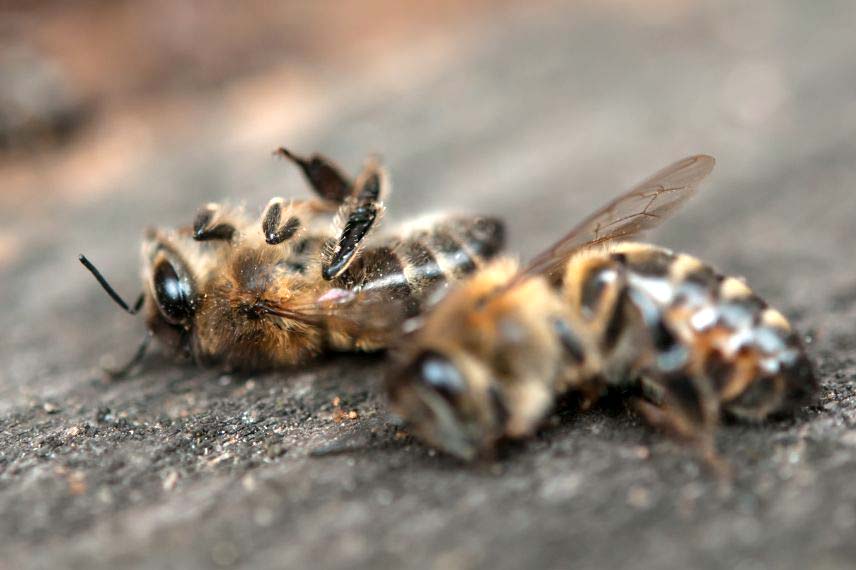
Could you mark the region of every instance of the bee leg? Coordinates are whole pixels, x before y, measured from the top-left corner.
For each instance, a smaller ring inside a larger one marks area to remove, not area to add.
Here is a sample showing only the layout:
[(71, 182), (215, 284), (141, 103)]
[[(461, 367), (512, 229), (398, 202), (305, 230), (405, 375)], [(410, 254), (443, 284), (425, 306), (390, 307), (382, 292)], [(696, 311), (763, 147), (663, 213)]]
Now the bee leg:
[(340, 204), (345, 202), (351, 195), (353, 191), (352, 183), (342, 170), (328, 159), (318, 154), (314, 154), (307, 158), (294, 154), (285, 148), (281, 147), (273, 153), (290, 160), (300, 168), (315, 193), (322, 199)]
[(327, 280), (335, 279), (343, 274), (358, 255), (359, 249), (372, 229), (377, 226), (384, 211), (382, 199), (386, 192), (388, 184), (385, 172), (374, 162), (370, 162), (358, 179), (353, 196), (346, 201), (341, 208), (337, 217), (340, 223), (344, 221), (338, 240), (327, 254), (322, 266), (322, 276)]
[(209, 203), (198, 211), (193, 224), (193, 239), (197, 241), (206, 241), (217, 240), (230, 241), (236, 232), (236, 229), (234, 225), (224, 220), (223, 209), (219, 204), (213, 203)]
[(294, 210), (293, 204), (286, 204), (284, 200), (279, 197), (274, 197), (268, 204), (262, 216), (262, 229), (267, 243), (271, 245), (277, 245), (294, 237), (301, 228), (301, 219)]
[(684, 375), (677, 375), (667, 378), (654, 380), (650, 378), (643, 379), (643, 384), (652, 384), (658, 397), (659, 405), (641, 399), (635, 400), (635, 407), (649, 425), (664, 432), (673, 438), (689, 444), (721, 480), (729, 480), (731, 476), (730, 464), (719, 455), (716, 449), (715, 435), (720, 413), (718, 399), (712, 391), (706, 388), (707, 384), (704, 380)]
[(108, 368), (104, 368), (103, 371), (109, 379), (113, 381), (123, 379), (143, 360), (153, 337), (152, 331), (148, 331), (139, 345), (133, 357), (121, 367), (116, 369)]

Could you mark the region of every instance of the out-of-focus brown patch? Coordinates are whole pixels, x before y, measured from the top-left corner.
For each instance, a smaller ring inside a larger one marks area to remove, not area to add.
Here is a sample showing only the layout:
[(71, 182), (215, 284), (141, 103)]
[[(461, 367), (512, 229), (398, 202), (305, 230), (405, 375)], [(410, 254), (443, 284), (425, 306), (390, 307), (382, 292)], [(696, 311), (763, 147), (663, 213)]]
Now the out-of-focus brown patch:
[(495, 10), (510, 1), (484, 0), (469, 1), (441, 0), (423, 4), (402, 3), (391, 0), (345, 0), (337, 2), (272, 3), (261, 0), (248, 0), (238, 9), (225, 0), (173, 3), (156, 0), (25, 4), (6, 15), (23, 37), (51, 56), (65, 69), (82, 97), (97, 97), (110, 103), (131, 98), (150, 97), (162, 92), (180, 92), (216, 87), (229, 78), (256, 74), (270, 67), (288, 63), (296, 73), (329, 72), (400, 51), (391, 47), (404, 45), (426, 32), (441, 30), (458, 21), (474, 20), (488, 10)]
[(252, 145), (267, 144), (272, 149), (283, 142), (277, 139), (287, 130), (297, 130), (321, 118), (329, 96), (319, 89), (317, 85), (297, 78), (288, 70), (280, 69), (273, 72), (239, 81), (230, 86), (223, 97), (222, 110), (219, 115), (220, 127), (236, 145)]
[(12, 264), (19, 256), (21, 244), (16, 236), (10, 232), (6, 231), (0, 231), (0, 270)]
[[(127, 115), (119, 117), (88, 132), (84, 139), (63, 150), (37, 154), (28, 158), (20, 156), (10, 157), (0, 163), (0, 176), (4, 181), (4, 189), (0, 196), (0, 207), (17, 210), (20, 215), (39, 208), (41, 198), (58, 196), (73, 201), (117, 188), (124, 177), (149, 154), (151, 143), (151, 130), (140, 118)], [(37, 195), (40, 200), (32, 200)]]
[[(11, 144), (0, 150), (1, 207), (24, 215), (37, 209), (33, 196), (76, 202), (119, 189), (125, 181), (146, 168), (154, 150), (185, 141), (228, 137), (236, 147), (280, 144), (283, 133), (311, 125), (361, 94), (337, 92), (335, 86), (354, 74), (366, 75), (366, 95), (385, 89), (411, 88), (435, 68), (441, 68), (467, 34), (451, 31), (478, 22), (486, 10), (495, 11), (514, 0), (439, 1), (424, 5), (406, 5), (390, 0), (349, 0), (333, 3), (274, 3), (252, 0), (237, 10), (227, 1), (168, 3), (154, 0), (108, 2), (102, 1), (6, 5), (0, 12), (14, 33), (4, 38), (4, 45), (19, 46), (59, 71), (65, 89), (76, 98), (69, 103), (88, 109), (84, 122), (63, 140), (44, 138), (40, 146)], [(419, 66), (400, 63), (412, 46), (428, 37), (436, 38)]]

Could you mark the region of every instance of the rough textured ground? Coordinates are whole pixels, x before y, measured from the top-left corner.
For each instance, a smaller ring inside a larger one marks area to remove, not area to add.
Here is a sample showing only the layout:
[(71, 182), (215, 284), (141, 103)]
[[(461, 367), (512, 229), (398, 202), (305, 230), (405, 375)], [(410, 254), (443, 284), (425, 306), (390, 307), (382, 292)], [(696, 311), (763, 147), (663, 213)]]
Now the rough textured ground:
[[(0, 567), (324, 567), (553, 568), (666, 567), (755, 568), (851, 567), (856, 559), (856, 274), (853, 264), (856, 167), (856, 71), (851, 2), (649, 3), (645, 9), (617, 0), (605, 3), (506, 8), (414, 35), (371, 63), (289, 73), (289, 66), (228, 84), (215, 93), (92, 126), (72, 148), (6, 163), (0, 215)], [(673, 160), (696, 151), (714, 154), (719, 166), (699, 197), (652, 239), (697, 255), (746, 280), (804, 330), (822, 382), (820, 403), (792, 418), (758, 426), (727, 425), (718, 442), (737, 473), (732, 491), (724, 494), (694, 460), (618, 405), (581, 415), (560, 411), (542, 434), (487, 465), (465, 466), (404, 437), (388, 416), (376, 386), (384, 368), (382, 357), (334, 357), (299, 370), (251, 376), (222, 375), (153, 355), (134, 378), (110, 384), (97, 371), (104, 354), (123, 360), (142, 335), (141, 323), (117, 311), (74, 258), (84, 250), (129, 298), (137, 289), (137, 241), (144, 225), (187, 222), (200, 202), (232, 196), (260, 208), (271, 195), (303, 193), (300, 176), (268, 153), (283, 142), (302, 150), (321, 149), (355, 171), (366, 153), (381, 152), (396, 181), (388, 221), (439, 206), (497, 214), (509, 219), (512, 247), (524, 254), (535, 250), (603, 200)], [(334, 401), (358, 418), (341, 420)]]

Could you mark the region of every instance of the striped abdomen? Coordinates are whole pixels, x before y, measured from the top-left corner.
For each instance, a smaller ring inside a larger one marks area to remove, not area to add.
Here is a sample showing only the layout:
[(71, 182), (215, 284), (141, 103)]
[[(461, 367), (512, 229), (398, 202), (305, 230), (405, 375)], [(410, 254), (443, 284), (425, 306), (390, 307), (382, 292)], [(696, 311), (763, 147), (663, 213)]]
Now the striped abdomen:
[(659, 388), (682, 391), (681, 397), (688, 401), (705, 402), (714, 396), (719, 408), (740, 417), (759, 419), (804, 403), (814, 395), (817, 385), (811, 366), (797, 335), (783, 316), (755, 294), (740, 280), (722, 275), (693, 257), (642, 244), (624, 243), (599, 251), (582, 254), (570, 262), (565, 279), (565, 295), (595, 339), (601, 372), (609, 383), (641, 378)]
[(402, 305), (410, 316), (418, 313), (436, 289), (444, 283), (455, 281), (471, 273), (485, 261), (493, 257), (502, 249), (504, 241), (504, 227), (498, 219), (483, 217), (442, 218), (430, 227), (385, 240), (366, 248), (336, 283), (337, 286), (383, 297)]

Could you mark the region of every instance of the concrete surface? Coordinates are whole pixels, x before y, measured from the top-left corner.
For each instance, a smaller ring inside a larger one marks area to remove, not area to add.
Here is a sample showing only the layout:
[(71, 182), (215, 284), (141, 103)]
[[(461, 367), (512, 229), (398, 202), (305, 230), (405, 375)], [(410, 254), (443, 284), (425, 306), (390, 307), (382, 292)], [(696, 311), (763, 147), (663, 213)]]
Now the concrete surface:
[[(639, 3), (603, 2), (508, 7), (422, 34), (380, 61), (296, 81), (276, 74), (226, 87), (203, 105), (176, 105), (165, 112), (180, 128), (159, 130), (163, 115), (99, 126), (96, 144), (6, 172), (0, 235), (0, 568), (392, 567), (437, 568), (842, 568), (856, 565), (856, 274), (853, 262), (856, 167), (856, 36), (851, 32), (856, 10), (851, 2), (733, 2), (698, 4), (676, 0)], [(720, 449), (735, 467), (734, 489), (724, 494), (694, 459), (615, 402), (583, 415), (564, 409), (534, 441), (510, 448), (494, 464), (469, 466), (436, 454), (404, 435), (388, 416), (378, 389), (383, 357), (335, 356), (298, 370), (249, 376), (224, 375), (152, 354), (141, 373), (123, 382), (104, 381), (98, 363), (130, 355), (142, 333), (141, 323), (117, 310), (75, 259), (83, 250), (128, 298), (138, 290), (137, 242), (145, 225), (186, 223), (201, 202), (230, 196), (260, 209), (271, 195), (303, 193), (299, 175), (269, 154), (280, 143), (301, 150), (321, 149), (355, 171), (366, 154), (379, 151), (391, 170), (395, 187), (386, 224), (427, 209), (444, 207), (503, 215), (509, 220), (512, 248), (530, 254), (608, 197), (679, 157), (702, 151), (718, 157), (717, 169), (696, 200), (651, 239), (696, 255), (743, 277), (804, 331), (823, 383), (820, 404), (791, 418), (760, 425), (728, 424), (719, 435)]]

